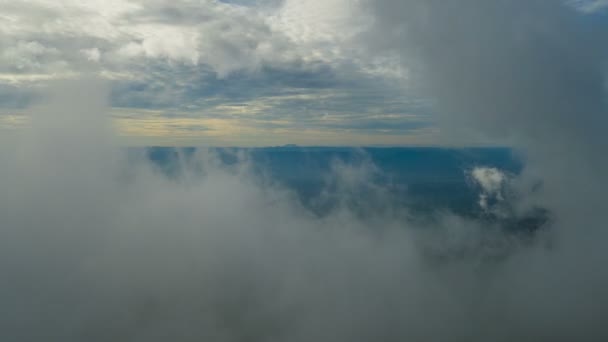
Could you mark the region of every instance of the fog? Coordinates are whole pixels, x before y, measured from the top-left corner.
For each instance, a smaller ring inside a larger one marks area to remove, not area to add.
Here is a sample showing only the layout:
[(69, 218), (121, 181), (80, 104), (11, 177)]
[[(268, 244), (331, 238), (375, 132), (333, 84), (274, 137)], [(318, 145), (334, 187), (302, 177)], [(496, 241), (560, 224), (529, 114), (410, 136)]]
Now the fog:
[[(552, 213), (547, 227), (524, 239), (509, 233), (493, 222), (469, 219), (445, 212), (424, 223), (407, 219), (407, 209), (394, 207), (390, 195), (370, 181), (373, 165), (337, 165), (329, 182), (331, 194), (339, 203), (323, 217), (310, 212), (290, 189), (252, 172), (246, 156), (239, 163), (226, 165), (210, 150), (200, 149), (176, 177), (169, 177), (145, 159), (118, 147), (107, 113), (108, 85), (94, 79), (50, 84), (47, 101), (32, 109), (31, 125), (0, 149), (0, 338), (4, 341), (475, 341), (603, 341), (607, 339), (608, 283), (605, 220), (605, 136), (606, 120), (601, 69), (603, 51), (596, 43), (603, 31), (588, 32), (577, 20), (582, 15), (558, 2), (468, 1), (450, 5), (437, 1), (386, 1), (369, 5), (379, 24), (367, 34), (376, 38), (365, 42), (376, 53), (398, 53), (418, 67), (416, 77), (425, 78), (425, 92), (437, 99), (449, 135), (463, 134), (459, 127), (491, 136), (507, 136), (527, 160), (522, 176), (508, 175), (494, 169), (465, 170), (480, 188), (480, 206), (493, 213), (519, 216), (538, 206)], [(364, 217), (358, 213), (362, 205), (371, 208)]]

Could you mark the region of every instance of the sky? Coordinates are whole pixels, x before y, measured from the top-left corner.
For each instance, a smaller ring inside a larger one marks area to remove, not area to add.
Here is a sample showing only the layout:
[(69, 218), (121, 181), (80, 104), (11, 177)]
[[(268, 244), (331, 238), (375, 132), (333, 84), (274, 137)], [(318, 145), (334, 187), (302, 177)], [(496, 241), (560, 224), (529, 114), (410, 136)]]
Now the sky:
[(426, 100), (413, 96), (403, 98), (401, 88), (406, 72), (390, 57), (369, 56), (356, 45), (355, 38), (366, 26), (366, 18), (357, 2), (337, 0), (327, 1), (125, 1), (35, 1), (2, 1), (0, 75), (0, 102), (3, 129), (23, 124), (27, 106), (34, 102), (46, 81), (75, 78), (84, 73), (99, 75), (111, 83), (111, 113), (121, 133), (130, 144), (260, 146), (294, 143), (308, 145), (425, 144), (435, 132)]
[[(97, 1), (0, 0), (0, 128), (5, 134), (28, 124), (28, 108), (41, 102), (49, 82), (94, 75), (110, 83), (110, 111), (122, 143), (129, 145), (266, 146), (289, 144), (316, 145), (471, 145), (504, 143), (499, 138), (470, 133), (448, 139), (442, 134), (435, 99), (425, 90), (426, 76), (418, 74), (418, 66), (402, 53), (386, 46), (399, 44), (397, 39), (380, 47), (376, 44), (391, 35), (384, 31), (381, 39), (371, 34), (382, 21), (365, 0), (199, 0), (155, 1), (125, 0)], [(569, 6), (591, 18), (602, 12), (605, 1), (570, 1)]]

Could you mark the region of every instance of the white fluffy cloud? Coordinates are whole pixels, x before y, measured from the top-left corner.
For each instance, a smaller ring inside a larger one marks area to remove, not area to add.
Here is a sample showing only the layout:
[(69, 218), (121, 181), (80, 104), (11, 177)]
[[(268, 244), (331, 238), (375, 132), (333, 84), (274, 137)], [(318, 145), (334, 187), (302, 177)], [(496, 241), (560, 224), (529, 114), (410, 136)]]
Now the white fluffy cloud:
[[(200, 1), (183, 0), (175, 1), (65, 1), (60, 3), (43, 0), (32, 0), (20, 2), (2, 1), (3, 13), (0, 17), (3, 48), (7, 51), (0, 61), (0, 67), (9, 68), (15, 73), (47, 73), (60, 77), (60, 73), (99, 70), (122, 72), (134, 63), (146, 63), (146, 59), (160, 59), (172, 64), (184, 63), (209, 66), (221, 76), (237, 70), (254, 70), (263, 65), (284, 65), (288, 63), (318, 63), (356, 65), (365, 72), (394, 76), (402, 72), (400, 64), (388, 58), (368, 58), (352, 40), (369, 26), (370, 19), (363, 11), (360, 1), (341, 0), (321, 1), (288, 1), (266, 5), (255, 4), (247, 6), (210, 0)], [(98, 62), (94, 67), (89, 64), (91, 60)]]
[(505, 200), (505, 192), (508, 185), (507, 183), (509, 179), (505, 173), (496, 168), (480, 167), (475, 167), (470, 173), (473, 180), (480, 188), (479, 200), (478, 201), (479, 206), (484, 212), (496, 214), (500, 215), (505, 214), (500, 212), (502, 202)]
[[(338, 46), (321, 46), (340, 42), (334, 38), (345, 32), (353, 32), (346, 22), (352, 16), (342, 10), (345, 4), (329, 2), (319, 8), (320, 2), (298, 3), (288, 2), (277, 8), (242, 6), (214, 1), (128, 1), (124, 0), (102, 1), (65, 1), (60, 4), (52, 1), (33, 0), (21, 2), (2, 1), (3, 13), (0, 17), (4, 51), (0, 66), (18, 73), (34, 72), (59, 73), (67, 70), (80, 71), (87, 67), (83, 60), (102, 62), (101, 68), (115, 69), (125, 68), (130, 63), (145, 63), (142, 59), (160, 59), (172, 63), (184, 63), (208, 65), (221, 75), (243, 69), (249, 70), (257, 68), (263, 63), (278, 63), (332, 58)], [(300, 46), (304, 42), (321, 42), (312, 51), (307, 50), (312, 46)], [(88, 51), (84, 55), (78, 51)]]

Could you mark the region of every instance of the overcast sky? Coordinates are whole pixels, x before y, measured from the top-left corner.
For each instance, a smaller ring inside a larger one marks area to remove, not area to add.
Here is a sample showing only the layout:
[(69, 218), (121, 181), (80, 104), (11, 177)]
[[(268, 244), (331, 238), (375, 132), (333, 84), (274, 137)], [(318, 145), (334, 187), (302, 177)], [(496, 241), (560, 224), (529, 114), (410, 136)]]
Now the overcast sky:
[[(370, 34), (381, 19), (365, 0), (145, 0), (20, 0), (0, 0), (0, 130), (6, 133), (27, 124), (28, 107), (40, 101), (48, 80), (76, 78), (84, 74), (96, 74), (109, 81), (111, 89), (110, 110), (124, 143), (132, 145), (198, 145), (263, 146), (293, 143), (305, 145), (439, 145), (450, 143), (469, 145), (501, 143), (487, 137), (471, 135), (449, 142), (441, 140), (433, 98), (424, 95), (423, 84), (402, 52), (373, 45), (378, 36)], [(601, 16), (606, 1), (574, 0), (569, 4), (591, 21)], [(388, 37), (400, 32), (382, 32)]]

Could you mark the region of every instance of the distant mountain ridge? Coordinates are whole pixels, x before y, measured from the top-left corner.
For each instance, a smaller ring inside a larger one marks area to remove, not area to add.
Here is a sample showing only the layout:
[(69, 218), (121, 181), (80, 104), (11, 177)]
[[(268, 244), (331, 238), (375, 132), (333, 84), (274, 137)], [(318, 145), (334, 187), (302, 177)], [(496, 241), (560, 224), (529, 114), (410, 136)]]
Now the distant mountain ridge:
[[(296, 191), (305, 203), (319, 194), (336, 164), (358, 168), (365, 164), (374, 166), (373, 181), (388, 187), (395, 195), (410, 206), (429, 209), (448, 209), (463, 213), (475, 212), (477, 191), (472, 188), (467, 179), (467, 171), (477, 166), (494, 167), (517, 175), (524, 166), (509, 148), (465, 148), (461, 149), (425, 147), (354, 148), (344, 147), (299, 147), (292, 144), (278, 147), (256, 148), (209, 148), (227, 165), (237, 163), (239, 153), (245, 154), (256, 172), (267, 174), (274, 180)], [(175, 171), (175, 161), (181, 158), (187, 160), (193, 157), (197, 148), (148, 147), (144, 149), (147, 157), (155, 164), (169, 172)]]

